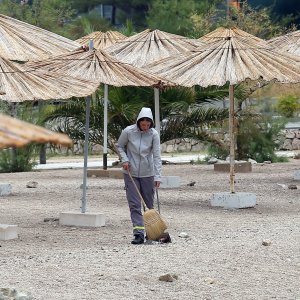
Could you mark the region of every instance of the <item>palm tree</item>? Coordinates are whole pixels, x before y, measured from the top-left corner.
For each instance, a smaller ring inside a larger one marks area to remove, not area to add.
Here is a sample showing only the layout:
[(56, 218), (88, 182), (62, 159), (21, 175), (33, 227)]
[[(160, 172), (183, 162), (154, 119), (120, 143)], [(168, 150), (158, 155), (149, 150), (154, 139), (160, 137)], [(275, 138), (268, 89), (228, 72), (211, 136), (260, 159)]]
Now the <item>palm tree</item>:
[[(228, 118), (228, 110), (223, 108), (209, 107), (204, 106), (212, 101), (221, 99), (220, 93), (213, 89), (177, 88), (163, 90), (160, 97), (161, 105), (161, 115), (162, 119), (161, 138), (161, 142), (177, 138), (191, 138), (203, 141), (214, 141), (207, 130), (212, 126), (219, 125)], [(122, 130), (127, 126), (135, 123), (137, 112), (144, 106), (150, 107), (154, 112), (153, 89), (149, 88), (142, 88), (124, 87), (120, 88), (112, 87), (109, 93), (108, 116), (109, 120), (108, 125), (108, 147), (112, 150)], [(84, 141), (85, 115), (85, 102), (81, 99), (74, 99), (71, 101), (63, 103), (53, 108), (49, 112), (44, 120), (55, 124), (57, 130), (64, 132), (70, 136), (73, 140)], [(103, 144), (103, 117), (104, 113), (103, 106), (103, 92), (100, 88), (91, 103), (90, 126), (90, 131), (89, 142), (96, 144)]]
[(112, 25), (107, 20), (103, 18), (99, 18), (99, 17), (95, 12), (78, 17), (73, 21), (67, 25), (68, 36), (69, 35), (73, 39), (77, 39), (82, 37), (95, 31), (102, 31), (104, 32), (109, 30), (112, 29)]
[[(219, 139), (212, 132), (221, 129), (227, 132), (228, 110), (224, 104), (228, 94), (228, 86), (219, 88), (214, 87), (206, 88), (195, 87), (191, 88), (169, 88), (161, 92), (160, 98), (161, 126), (161, 142), (177, 139), (184, 139), (188, 138), (209, 144), (213, 150), (212, 155), (221, 155), (220, 158), (228, 156), (229, 150), (227, 142)], [(274, 153), (275, 145), (274, 138), (281, 128), (283, 124), (272, 124), (254, 109), (245, 105), (245, 101), (254, 90), (254, 88), (241, 83), (235, 90), (236, 109), (235, 113), (236, 125), (236, 147), (237, 159), (255, 158), (259, 161), (269, 158), (273, 160), (277, 159)], [(137, 114), (143, 106), (150, 107), (154, 112), (153, 89), (149, 88), (141, 88), (125, 87), (119, 88), (111, 87), (109, 92), (108, 119), (108, 147), (115, 152), (115, 144), (122, 130), (127, 126), (135, 123)], [(52, 122), (52, 128), (67, 134), (74, 140), (83, 144), (85, 133), (85, 101), (81, 99), (75, 99), (71, 101), (63, 103), (50, 109), (43, 121)], [(89, 139), (90, 143), (103, 145), (103, 118), (104, 114), (103, 105), (103, 92), (100, 88), (91, 103), (90, 126), (90, 134)]]

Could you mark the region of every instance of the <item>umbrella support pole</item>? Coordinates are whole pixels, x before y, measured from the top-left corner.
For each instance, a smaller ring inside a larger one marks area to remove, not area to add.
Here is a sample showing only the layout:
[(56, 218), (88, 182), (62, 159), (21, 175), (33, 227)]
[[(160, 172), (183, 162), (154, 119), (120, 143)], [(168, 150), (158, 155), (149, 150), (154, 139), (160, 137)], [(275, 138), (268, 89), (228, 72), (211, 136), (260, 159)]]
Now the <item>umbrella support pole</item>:
[(108, 154), (107, 153), (103, 153), (103, 170), (107, 170), (107, 156)]
[(107, 170), (107, 150), (108, 132), (107, 128), (108, 126), (108, 85), (106, 84), (104, 84), (104, 131), (103, 150), (103, 169), (106, 170)]
[(81, 213), (85, 213), (86, 211), (86, 199), (87, 179), (87, 171), (88, 153), (88, 149), (89, 129), (90, 109), (91, 98), (87, 96), (86, 101), (86, 121), (85, 134), (84, 153), (84, 166), (83, 183), (82, 188), (83, 192), (81, 202), (82, 200), (81, 207)]
[(229, 89), (229, 105), (230, 103), (229, 112), (229, 127), (230, 147), (230, 193), (235, 193), (235, 172), (234, 168), (235, 158), (235, 139), (234, 128), (235, 130), (234, 121), (234, 117), (235, 119), (234, 112), (234, 86), (230, 84)]
[(160, 121), (159, 104), (159, 90), (158, 88), (154, 88), (154, 96), (155, 112), (155, 128), (157, 131), (160, 137)]

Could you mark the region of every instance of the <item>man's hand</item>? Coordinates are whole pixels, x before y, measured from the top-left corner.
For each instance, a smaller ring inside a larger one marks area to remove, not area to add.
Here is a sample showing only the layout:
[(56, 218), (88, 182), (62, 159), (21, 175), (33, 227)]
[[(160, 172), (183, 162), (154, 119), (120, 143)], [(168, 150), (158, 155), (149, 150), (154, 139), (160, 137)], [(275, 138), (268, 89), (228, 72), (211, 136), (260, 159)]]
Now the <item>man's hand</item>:
[(122, 165), (123, 169), (129, 171), (130, 167), (129, 162), (124, 162)]
[(155, 181), (154, 184), (155, 187), (158, 188), (160, 187), (160, 181)]

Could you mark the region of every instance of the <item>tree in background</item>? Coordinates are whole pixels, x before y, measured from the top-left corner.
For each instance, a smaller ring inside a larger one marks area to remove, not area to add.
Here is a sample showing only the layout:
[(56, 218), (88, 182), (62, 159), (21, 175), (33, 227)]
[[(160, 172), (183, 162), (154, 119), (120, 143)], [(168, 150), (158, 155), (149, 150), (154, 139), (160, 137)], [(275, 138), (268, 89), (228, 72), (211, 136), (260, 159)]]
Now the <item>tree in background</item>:
[[(228, 109), (205, 107), (203, 105), (217, 98), (218, 91), (205, 92), (205, 97), (200, 95), (200, 90), (184, 88), (172, 88), (161, 92), (160, 101), (160, 106), (162, 122), (161, 131), (161, 143), (176, 138), (192, 138), (202, 141), (208, 141), (210, 137), (207, 129), (217, 124), (219, 125), (228, 118)], [(154, 93), (152, 88), (123, 87), (123, 88), (110, 87), (109, 93), (108, 122), (108, 145), (111, 150), (114, 150), (114, 145), (122, 130), (127, 126), (136, 122), (136, 114), (144, 106), (150, 107), (154, 112)], [(85, 103), (80, 99), (76, 99), (52, 108), (48, 113), (44, 120), (48, 122), (54, 121), (56, 124), (60, 124), (58, 129), (67, 134), (74, 140), (80, 143), (84, 140), (85, 116)], [(95, 144), (103, 145), (103, 125), (104, 121), (103, 100), (102, 90), (99, 90), (96, 97), (92, 101), (90, 117), (90, 134), (89, 141)]]
[(20, 4), (15, 1), (7, 0), (3, 0), (0, 5), (1, 13), (23, 21), (59, 34), (64, 35), (65, 33), (65, 24), (71, 20), (75, 16), (75, 11), (70, 5), (69, 0), (33, 0), (31, 4)]
[(275, 152), (277, 145), (275, 141), (279, 133), (284, 127), (284, 120), (280, 119), (275, 119), (269, 118), (260, 114), (252, 115), (246, 112), (239, 116), (239, 125), (237, 135), (237, 154), (236, 158), (240, 160), (246, 160), (250, 158), (255, 160), (258, 162), (270, 161), (275, 162), (282, 161), (281, 158), (277, 157)]
[[(226, 15), (226, 8), (223, 0), (207, 1), (183, 0), (173, 0), (167, 1), (153, 0), (148, 13), (147, 20), (149, 28), (158, 28), (165, 31), (195, 38), (198, 38), (220, 26), (236, 26), (245, 31), (264, 39), (267, 39), (287, 32), (288, 30), (283, 24), (288, 23), (285, 21), (274, 21), (272, 18), (271, 8), (265, 8), (253, 9), (245, 0), (240, 9), (230, 8), (230, 19)], [(293, 26), (290, 30), (296, 29)]]
[(151, 3), (151, 0), (125, 0), (127, 1), (121, 0), (94, 0), (90, 1), (84, 0), (72, 0), (72, 7), (76, 8), (79, 14), (85, 13), (91, 10), (96, 6), (101, 4), (106, 5), (113, 5), (116, 9), (116, 19), (120, 25), (125, 24), (127, 19), (134, 20), (134, 26), (138, 28), (139, 30), (143, 30), (146, 26), (146, 14), (149, 8), (149, 4)]
[[(33, 0), (31, 5), (21, 5), (14, 1), (4, 0), (0, 5), (1, 12), (24, 21), (63, 35), (67, 35), (73, 39), (97, 30), (105, 31), (109, 28), (107, 23), (93, 15), (84, 14), (100, 3), (116, 5), (120, 11), (120, 20), (123, 24), (130, 18), (134, 20), (134, 24), (127, 22), (127, 28), (130, 35), (133, 31), (134, 26), (138, 24), (140, 29), (147, 26), (191, 37), (198, 37), (212, 30), (221, 25), (236, 25), (249, 32), (264, 38), (279, 34), (281, 30), (280, 26), (272, 21), (269, 9), (253, 10), (246, 2), (241, 10), (231, 12), (232, 20), (228, 21), (225, 16), (225, 11), (220, 4), (223, 0), (204, 1), (188, 0), (151, 1), (137, 0), (124, 1), (120, 0), (111, 1), (107, 0), (100, 1), (66, 0)], [(163, 141), (175, 138), (188, 137), (208, 141), (210, 137), (206, 129), (221, 123), (229, 117), (226, 109), (212, 109), (203, 106), (204, 100), (211, 99), (223, 100), (227, 96), (228, 87), (224, 95), (224, 87), (213, 90), (195, 88), (189, 89), (172, 89), (164, 91), (161, 95), (161, 114), (163, 119), (161, 135)], [(141, 106), (147, 105), (153, 108), (153, 92), (149, 89), (139, 89), (121, 88), (110, 90), (110, 119), (109, 128), (111, 147), (113, 146), (114, 138), (118, 136), (121, 129), (133, 122), (133, 113), (139, 110)], [(61, 128), (73, 138), (79, 140), (83, 138), (85, 122), (84, 105), (82, 99), (57, 107), (49, 119), (63, 119)], [(100, 124), (103, 124), (103, 101), (101, 95), (93, 103), (91, 114), (91, 141), (102, 144), (103, 140), (103, 132)], [(249, 132), (243, 130), (243, 124), (252, 117), (250, 113), (244, 114), (238, 111), (240, 119), (240, 140), (244, 136), (250, 140)], [(145, 16), (148, 11), (147, 22)], [(253, 141), (260, 140), (254, 137)], [(253, 133), (261, 131), (252, 130)], [(80, 18), (77, 14), (83, 14)]]
[[(146, 20), (145, 15), (148, 8), (149, 1), (140, 0), (122, 1), (94, 0), (74, 0), (70, 1), (66, 0), (33, 0), (26, 4), (20, 4), (20, 2), (12, 0), (3, 0), (0, 4), (0, 9), (1, 13), (59, 34), (74, 40), (94, 31), (98, 31), (117, 30), (111, 22), (100, 16), (92, 9), (101, 4), (115, 5), (117, 13), (117, 18), (122, 25), (121, 30), (128, 31), (128, 35), (136, 31), (132, 28), (138, 28), (142, 31), (146, 26)], [(134, 24), (130, 30), (127, 20), (134, 20)]]
[(283, 116), (287, 118), (291, 118), (296, 116), (299, 112), (300, 108), (299, 98), (295, 96), (291, 95), (286, 95), (288, 96), (283, 96), (278, 99), (278, 103), (276, 107), (276, 110)]
[[(4, 0), (0, 5), (1, 13), (56, 33), (74, 40), (94, 31), (106, 31), (113, 28), (112, 24), (105, 19), (100, 17), (94, 12), (88, 14), (84, 9), (91, 9), (100, 2), (98, 1), (79, 1), (57, 0), (34, 0), (29, 3), (22, 5), (18, 2), (10, 0)], [(81, 15), (83, 9), (85, 13)]]
[(298, 0), (275, 0), (277, 1), (271, 0), (248, 0), (249, 4), (256, 9), (256, 8), (269, 7), (271, 10), (272, 15), (272, 19), (274, 19), (278, 20), (283, 19), (285, 23), (285, 26), (290, 26), (295, 23), (298, 28), (299, 28), (300, 22), (300, 1)]
[[(188, 0), (173, 0), (167, 1), (153, 0), (150, 7), (147, 17), (147, 23), (149, 27), (155, 29), (157, 28), (162, 30), (168, 32), (185, 36), (193, 36), (193, 30), (191, 30), (194, 26), (195, 19), (193, 19), (196, 14), (204, 21), (201, 24), (212, 22), (210, 18), (212, 14), (211, 12), (215, 10), (216, 5), (223, 2), (223, 0), (216, 0), (210, 1), (206, 0), (202, 1)], [(206, 25), (204, 32), (208, 30)], [(197, 21), (199, 22), (199, 18)]]
[(164, 31), (176, 34), (187, 35), (192, 25), (192, 20), (191, 22), (190, 16), (196, 8), (195, 1), (191, 0), (176, 0), (164, 1), (154, 0), (152, 4), (148, 13), (147, 21), (149, 28), (155, 29), (158, 28)]
[(126, 24), (122, 26), (119, 30), (122, 34), (128, 37), (138, 33), (136, 31), (136, 30), (133, 24), (132, 20), (128, 19), (126, 20)]
[(280, 35), (295, 29), (295, 26), (287, 28), (283, 25), (287, 22), (273, 20), (272, 17), (271, 8), (259, 8), (255, 9), (250, 6), (247, 1), (244, 1), (240, 9), (233, 7), (230, 8), (230, 18), (226, 17), (224, 8), (217, 10), (217, 6), (213, 6), (205, 13), (195, 13), (191, 15), (193, 35), (199, 37), (215, 29), (220, 26), (237, 26), (238, 28), (263, 39), (268, 39), (275, 36)]
[[(0, 173), (15, 172), (22, 172), (31, 171), (36, 164), (36, 159), (38, 155), (41, 145), (34, 143), (30, 144), (20, 148), (16, 148), (0, 149)], [(0, 102), (0, 108), (1, 112), (5, 112), (7, 114), (11, 114), (13, 110), (15, 115), (16, 115), (18, 119), (21, 119), (36, 125), (43, 125), (40, 118), (42, 114), (37, 109), (36, 105), (32, 102), (27, 102), (20, 104), (5, 102)]]
[[(88, 12), (96, 6), (100, 4), (114, 5), (116, 9), (116, 16), (120, 24), (125, 24), (126, 20), (130, 19), (134, 21), (134, 25), (141, 31), (147, 26), (155, 29), (159, 29), (174, 33), (185, 34), (184, 28), (189, 28), (190, 21), (188, 19), (195, 14), (202, 17), (206, 24), (207, 15), (211, 15), (213, 10), (217, 7), (216, 17), (209, 21), (213, 23), (218, 22), (218, 18), (226, 13), (226, 0), (203, 0), (199, 1), (195, 0), (132, 0), (71, 0), (72, 7), (80, 14)], [(285, 26), (290, 26), (294, 23), (299, 24), (300, 20), (299, 14), (300, 8), (300, 4), (299, 0), (248, 0), (248, 4), (256, 10), (260, 10), (266, 8), (271, 15), (271, 19), (280, 23)], [(172, 16), (169, 18), (165, 19), (164, 16)], [(153, 20), (154, 24), (148, 20)]]
[(100, 4), (105, 2), (106, 1), (96, 0), (73, 0), (69, 1), (73, 8), (76, 9), (77, 13), (81, 14), (84, 13), (85, 13), (91, 10), (96, 6)]
[(2, 14), (18, 19), (23, 21), (27, 19), (31, 18), (31, 12), (29, 9), (29, 5), (21, 5), (15, 1), (7, 0), (3, 0), (0, 4), (1, 14)]
[[(74, 39), (78, 38), (93, 31), (105, 31), (109, 29), (113, 29), (114, 24), (110, 24), (105, 20), (95, 13), (92, 13), (93, 9), (100, 5), (114, 5), (116, 12), (116, 18), (121, 26), (125, 26), (127, 20), (131, 20), (133, 26), (137, 32), (141, 31), (148, 27), (195, 38), (197, 38), (222, 25), (229, 25), (225, 15), (226, 13), (225, 0), (170, 0), (166, 1), (156, 0), (78, 0), (33, 0), (28, 4), (21, 5), (19, 1), (9, 0), (3, 0), (0, 4), (0, 11), (4, 14), (32, 24), (67, 37)], [(273, 10), (270, 8), (261, 8), (253, 9), (245, 0), (240, 11), (232, 10), (232, 20), (230, 24), (235, 25), (246, 31), (263, 38), (269, 38), (286, 32), (286, 28), (281, 28), (292, 20), (290, 14), (280, 19), (274, 19), (272, 14)], [(293, 16), (300, 15), (295, 12)], [(249, 0), (249, 4), (254, 1)]]
[[(239, 160), (247, 160), (250, 158), (255, 160), (258, 162), (269, 160), (273, 162), (284, 161), (276, 155), (275, 151), (278, 145), (276, 142), (278, 135), (284, 127), (286, 120), (283, 118), (279, 118), (273, 119), (272, 116), (268, 116), (258, 111), (257, 106), (251, 104), (246, 104), (246, 101), (253, 90), (244, 84), (240, 84), (236, 86), (235, 93), (235, 108), (236, 106), (235, 117), (236, 159)], [(222, 159), (226, 159), (229, 155), (229, 141), (225, 139), (223, 140), (219, 140), (219, 143), (211, 143), (209, 149), (209, 155)]]
[(258, 37), (264, 39), (269, 39), (277, 35), (283, 34), (290, 30), (296, 29), (293, 27), (289, 29), (284, 26), (281, 22), (272, 19), (272, 14), (271, 9), (266, 7), (258, 9), (254, 9), (249, 5), (248, 1), (244, 1), (241, 9), (231, 8), (231, 18), (229, 21), (224, 19), (223, 23), (236, 26), (241, 29)]
[(78, 39), (93, 32), (98, 31), (106, 32), (107, 31), (113, 29), (113, 27), (107, 19), (101, 18), (94, 12), (92, 13), (83, 15), (83, 16), (78, 17), (71, 22), (66, 25), (65, 29), (66, 33), (65, 35), (74, 40)]

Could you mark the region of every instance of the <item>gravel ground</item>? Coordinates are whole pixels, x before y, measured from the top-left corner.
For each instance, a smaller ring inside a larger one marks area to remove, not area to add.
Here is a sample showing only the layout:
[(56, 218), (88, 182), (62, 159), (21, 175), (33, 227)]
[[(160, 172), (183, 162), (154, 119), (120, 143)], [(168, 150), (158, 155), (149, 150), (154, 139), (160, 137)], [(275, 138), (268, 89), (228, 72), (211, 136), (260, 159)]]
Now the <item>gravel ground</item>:
[[(171, 299), (212, 299), (245, 300), (277, 299), (300, 300), (300, 189), (287, 189), (290, 184), (298, 184), (293, 179), (294, 171), (300, 168), (300, 160), (292, 160), (288, 163), (254, 165), (252, 173), (238, 173), (236, 177), (236, 191), (254, 192), (258, 198), (256, 208), (235, 210), (210, 207), (209, 203), (213, 192), (229, 192), (229, 173), (215, 173), (212, 165), (163, 165), (163, 175), (177, 175), (181, 177), (181, 186), (177, 189), (163, 189), (159, 191), (162, 215), (169, 225), (168, 231), (173, 239), (171, 244), (131, 245), (131, 224), (122, 180), (103, 178), (88, 178), (88, 211), (103, 212), (106, 217), (106, 226), (99, 228), (87, 228), (60, 226), (56, 220), (61, 212), (80, 208), (82, 169), (47, 170), (24, 173), (0, 174), (0, 182), (12, 183), (12, 195), (0, 197), (0, 224), (17, 224), (19, 228), (19, 239), (0, 241), (0, 287), (13, 287), (30, 293), (35, 300), (58, 300)], [(159, 276), (172, 273), (179, 277), (172, 282), (159, 281)], [(25, 188), (28, 181), (38, 181), (38, 188)], [(179, 234), (186, 231), (188, 238), (181, 238)], [(266, 247), (261, 243), (267, 240), (272, 243)], [(193, 186), (186, 185), (192, 181), (197, 183)]]

